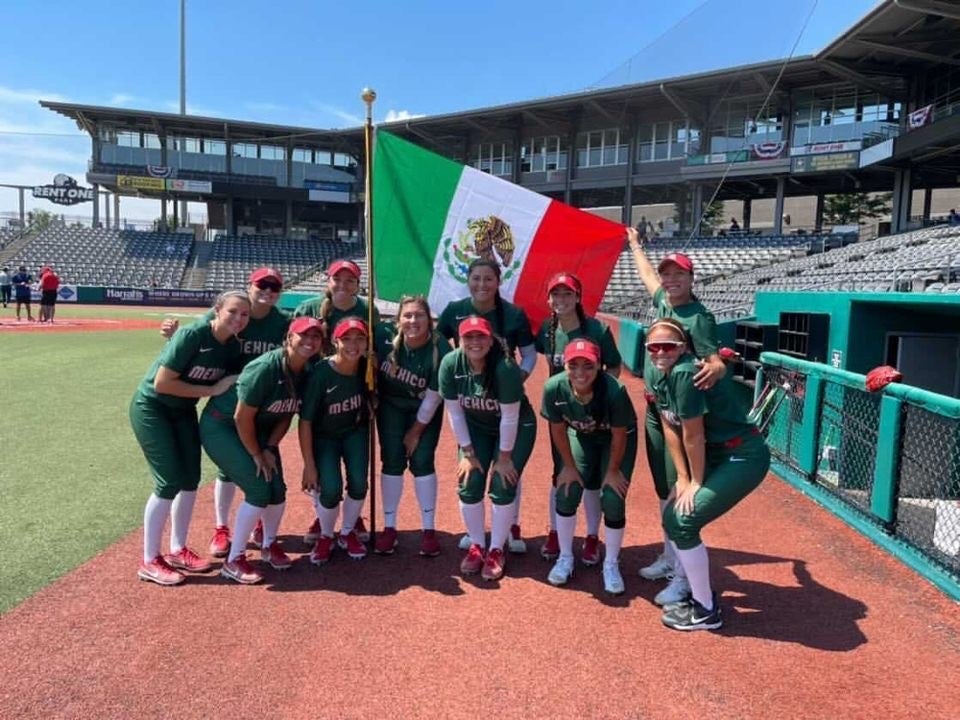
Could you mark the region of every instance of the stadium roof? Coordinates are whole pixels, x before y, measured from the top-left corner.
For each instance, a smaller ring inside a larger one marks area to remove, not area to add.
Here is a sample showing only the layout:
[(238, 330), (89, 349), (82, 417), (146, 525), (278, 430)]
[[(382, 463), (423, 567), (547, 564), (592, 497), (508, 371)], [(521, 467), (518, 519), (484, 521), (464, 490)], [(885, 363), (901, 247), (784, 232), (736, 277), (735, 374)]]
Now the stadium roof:
[(222, 138), (227, 134), (232, 141), (251, 141), (284, 143), (289, 139), (299, 146), (330, 148), (343, 146), (345, 150), (356, 150), (352, 133), (341, 130), (328, 130), (245, 121), (161, 112), (69, 103), (41, 100), (39, 105), (76, 121), (79, 128), (95, 136), (95, 123), (114, 123), (121, 127), (160, 134), (197, 136)]

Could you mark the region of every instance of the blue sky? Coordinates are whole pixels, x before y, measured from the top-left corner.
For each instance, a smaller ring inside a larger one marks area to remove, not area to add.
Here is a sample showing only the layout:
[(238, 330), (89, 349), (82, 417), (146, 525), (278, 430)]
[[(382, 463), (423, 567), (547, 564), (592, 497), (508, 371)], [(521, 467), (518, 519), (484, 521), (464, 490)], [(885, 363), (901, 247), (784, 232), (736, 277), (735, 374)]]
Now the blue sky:
[[(809, 54), (824, 46), (878, 3), (874, 0), (768, 0), (762, 3), (739, 0), (609, 0), (595, 4), (565, 0), (491, 0), (481, 3), (374, 1), (365, 4), (308, 0), (187, 0), (188, 110), (198, 114), (318, 127), (342, 127), (358, 124), (364, 110), (358, 92), (366, 84), (377, 89), (376, 120), (443, 113), (778, 58), (788, 55), (811, 11), (810, 20), (798, 44), (797, 54)], [(179, 94), (179, 0), (138, 0), (123, 4), (105, 0), (7, 0), (3, 14), (4, 35), (0, 53), (0, 183), (44, 183), (59, 171), (83, 177), (90, 144), (72, 123), (36, 106), (39, 98), (177, 112)], [(16, 192), (0, 188), (0, 212), (16, 208)], [(131, 202), (127, 207), (132, 216), (155, 216), (152, 206)], [(29, 198), (27, 203), (53, 210), (55, 206)]]

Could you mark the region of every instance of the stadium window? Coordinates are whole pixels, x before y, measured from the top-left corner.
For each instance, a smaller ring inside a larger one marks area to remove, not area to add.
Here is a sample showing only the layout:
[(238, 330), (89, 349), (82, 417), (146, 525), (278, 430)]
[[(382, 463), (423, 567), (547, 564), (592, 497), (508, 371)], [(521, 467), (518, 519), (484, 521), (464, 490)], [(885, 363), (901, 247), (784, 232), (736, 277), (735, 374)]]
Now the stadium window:
[(117, 135), (116, 130), (113, 126), (105, 125), (101, 125), (98, 129), (99, 140), (103, 143), (117, 145)]
[(233, 143), (232, 148), (234, 157), (249, 158), (257, 158), (257, 145), (250, 143)]
[(143, 147), (151, 149), (160, 149), (161, 145), (159, 137), (155, 134), (151, 133), (143, 133), (142, 137), (143, 139)]
[(651, 124), (639, 125), (637, 138), (638, 148), (638, 162), (652, 162), (653, 156), (654, 126)]
[(690, 129), (686, 121), (681, 120), (671, 123), (671, 134), (670, 159), (682, 159), (688, 154), (693, 154), (697, 150), (688, 147), (692, 139), (693, 133), (696, 133), (696, 143), (698, 148), (699, 142), (699, 131), (695, 129)]
[(669, 156), (671, 135), (669, 122), (662, 122), (654, 124), (654, 161), (661, 161), (668, 160)]
[(206, 154), (225, 156), (226, 152), (226, 141), (209, 139), (205, 139), (203, 142), (202, 152)]
[(285, 150), (282, 146), (264, 145), (260, 145), (260, 158), (270, 160), (283, 160), (285, 157)]
[(292, 159), (294, 162), (309, 163), (313, 162), (311, 150), (304, 148), (294, 148), (293, 150)]
[(140, 147), (140, 136), (139, 132), (123, 131), (116, 132), (116, 145), (123, 147)]
[(357, 166), (353, 158), (349, 155), (341, 153), (334, 153), (332, 161), (333, 166), (338, 167), (344, 167), (348, 168)]
[(510, 155), (510, 146), (506, 143), (482, 143), (477, 146), (477, 154), (474, 167), (484, 172), (495, 175), (509, 175), (512, 171), (512, 159)]

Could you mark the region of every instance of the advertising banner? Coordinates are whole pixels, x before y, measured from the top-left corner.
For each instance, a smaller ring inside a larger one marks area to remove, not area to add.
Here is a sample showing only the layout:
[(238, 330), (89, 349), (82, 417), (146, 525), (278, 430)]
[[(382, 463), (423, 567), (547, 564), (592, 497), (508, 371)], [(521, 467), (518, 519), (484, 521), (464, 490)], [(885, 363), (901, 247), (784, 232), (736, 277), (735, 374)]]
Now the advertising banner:
[(851, 141), (844, 141), (809, 144), (790, 148), (790, 155), (794, 156), (818, 154), (827, 154), (857, 151), (862, 148), (862, 140), (855, 140)]
[(710, 154), (689, 156), (687, 159), (687, 165), (693, 165), (724, 164), (729, 163), (744, 162), (750, 160), (750, 152), (745, 149), (741, 150)]
[(777, 142), (756, 143), (750, 145), (751, 160), (772, 160), (779, 159), (786, 156), (788, 145), (786, 141), (779, 141)]
[(211, 306), (219, 293), (215, 291), (153, 288), (149, 289), (140, 288), (106, 287), (103, 291), (103, 302), (110, 304), (138, 305), (177, 306)]
[(791, 172), (799, 173), (814, 172), (825, 172), (854, 169), (859, 168), (859, 152), (847, 152), (821, 155), (810, 155), (794, 157), (791, 162)]
[(202, 181), (175, 179), (169, 179), (165, 181), (166, 183), (166, 189), (176, 192), (201, 193), (212, 193), (212, 183), (208, 181)]
[[(76, 285), (67, 285), (61, 284), (57, 292), (57, 303), (69, 302), (73, 303), (77, 302), (78, 294)], [(39, 303), (41, 299), (41, 290), (35, 287), (31, 289), (31, 301), (35, 303)]]
[(58, 174), (54, 177), (53, 184), (35, 186), (32, 190), (33, 197), (37, 199), (45, 199), (60, 205), (73, 205), (83, 202), (92, 201), (94, 197), (92, 188), (80, 186), (74, 178), (64, 174)]
[(117, 175), (117, 187), (143, 190), (162, 191), (166, 189), (166, 181), (161, 178), (157, 178), (123, 175)]

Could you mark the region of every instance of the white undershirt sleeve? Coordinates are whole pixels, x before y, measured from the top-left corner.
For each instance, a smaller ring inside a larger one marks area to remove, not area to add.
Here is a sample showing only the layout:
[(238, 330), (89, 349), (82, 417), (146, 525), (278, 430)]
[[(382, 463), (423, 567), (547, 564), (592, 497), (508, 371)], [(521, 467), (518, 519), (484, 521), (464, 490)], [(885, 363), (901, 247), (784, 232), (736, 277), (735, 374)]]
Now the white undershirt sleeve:
[(446, 409), (449, 421), (457, 442), (460, 447), (464, 447), (472, 445), (472, 441), (470, 437), (469, 430), (464, 412), (459, 403), (456, 399), (444, 399), (444, 405)]
[(500, 449), (503, 452), (511, 452), (515, 444), (519, 425), (520, 401), (513, 403), (501, 403), (500, 406), (501, 417), (500, 422), (500, 439), (499, 437)]
[(430, 389), (427, 389), (419, 407), (416, 417), (417, 421), (425, 425), (429, 423), (433, 418), (437, 409), (442, 401), (438, 391)]

